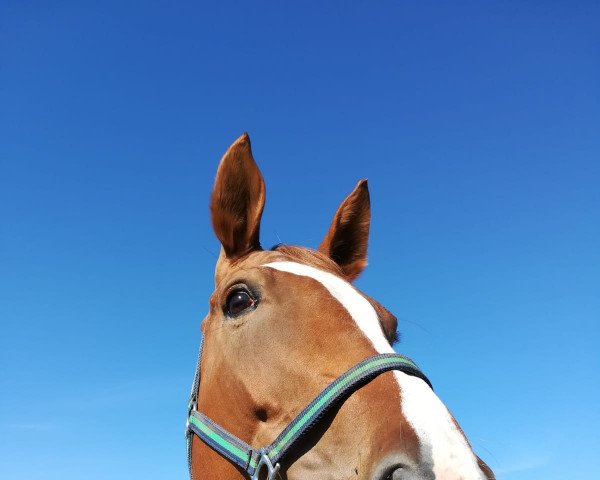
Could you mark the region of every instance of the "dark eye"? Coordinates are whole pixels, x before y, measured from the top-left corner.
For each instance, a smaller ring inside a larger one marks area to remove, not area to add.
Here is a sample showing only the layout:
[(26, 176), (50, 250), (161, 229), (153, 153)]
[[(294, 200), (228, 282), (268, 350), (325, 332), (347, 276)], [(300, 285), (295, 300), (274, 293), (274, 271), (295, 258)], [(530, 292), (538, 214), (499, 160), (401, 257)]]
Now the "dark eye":
[(255, 304), (255, 301), (249, 293), (244, 290), (240, 289), (232, 292), (228, 295), (225, 306), (226, 314), (230, 316), (235, 316), (241, 313), (245, 310), (251, 307)]

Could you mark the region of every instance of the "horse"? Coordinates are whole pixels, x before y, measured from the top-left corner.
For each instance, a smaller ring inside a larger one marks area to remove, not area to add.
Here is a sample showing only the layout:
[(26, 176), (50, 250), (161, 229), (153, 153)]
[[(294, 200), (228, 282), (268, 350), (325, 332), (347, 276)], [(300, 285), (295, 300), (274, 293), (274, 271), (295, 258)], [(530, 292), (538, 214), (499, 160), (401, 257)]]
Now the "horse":
[(264, 251), (259, 242), (260, 223), (265, 201), (265, 182), (253, 157), (249, 137), (245, 133), (228, 148), (219, 165), (210, 201), (212, 226), (221, 247), (214, 274), (215, 288), (209, 300), (209, 312), (201, 323), (202, 343), (188, 411), (188, 460), (192, 480), (284, 479), (289, 480), (494, 480), (494, 473), (473, 451), (461, 428), (433, 391), (427, 379), (411, 360), (393, 351), (398, 319), (376, 300), (361, 292), (352, 283), (365, 268), (371, 212), (367, 180), (361, 180), (338, 208), (327, 232), (317, 250), (283, 244)]

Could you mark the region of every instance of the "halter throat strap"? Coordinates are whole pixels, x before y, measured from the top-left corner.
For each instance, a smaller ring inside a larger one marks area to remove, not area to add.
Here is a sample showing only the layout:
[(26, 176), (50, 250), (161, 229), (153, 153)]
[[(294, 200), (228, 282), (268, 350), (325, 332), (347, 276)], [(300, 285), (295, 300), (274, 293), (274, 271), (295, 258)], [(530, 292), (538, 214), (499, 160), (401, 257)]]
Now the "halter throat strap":
[(268, 480), (274, 479), (282, 461), (298, 441), (333, 407), (373, 379), (386, 371), (397, 370), (422, 379), (431, 387), (431, 383), (412, 360), (400, 354), (391, 353), (374, 355), (360, 362), (344, 373), (330, 384), (306, 406), (278, 436), (271, 444), (259, 449), (255, 449), (226, 430), (197, 410), (197, 394), (200, 381), (200, 357), (191, 394), (186, 433), (188, 448), (188, 464), (191, 477), (191, 445), (192, 435), (198, 436), (202, 441), (224, 457), (245, 471), (251, 480), (257, 480), (262, 471), (266, 471)]

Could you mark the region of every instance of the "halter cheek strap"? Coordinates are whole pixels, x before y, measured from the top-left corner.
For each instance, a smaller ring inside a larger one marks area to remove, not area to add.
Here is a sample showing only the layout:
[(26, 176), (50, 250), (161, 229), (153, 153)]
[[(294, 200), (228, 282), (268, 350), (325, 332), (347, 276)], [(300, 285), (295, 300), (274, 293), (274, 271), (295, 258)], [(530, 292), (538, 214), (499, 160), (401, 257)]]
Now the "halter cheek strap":
[(360, 362), (344, 373), (329, 385), (310, 403), (293, 420), (277, 437), (272, 443), (265, 447), (258, 449), (253, 448), (218, 425), (205, 415), (197, 411), (197, 394), (200, 381), (200, 356), (192, 389), (186, 431), (188, 450), (188, 464), (191, 477), (191, 437), (194, 433), (205, 443), (230, 461), (245, 471), (251, 480), (257, 480), (262, 471), (266, 470), (268, 480), (274, 479), (282, 461), (292, 448), (330, 409), (352, 393), (382, 373), (391, 370), (397, 370), (422, 379), (431, 387), (431, 383), (412, 360), (398, 354), (391, 353), (372, 356)]

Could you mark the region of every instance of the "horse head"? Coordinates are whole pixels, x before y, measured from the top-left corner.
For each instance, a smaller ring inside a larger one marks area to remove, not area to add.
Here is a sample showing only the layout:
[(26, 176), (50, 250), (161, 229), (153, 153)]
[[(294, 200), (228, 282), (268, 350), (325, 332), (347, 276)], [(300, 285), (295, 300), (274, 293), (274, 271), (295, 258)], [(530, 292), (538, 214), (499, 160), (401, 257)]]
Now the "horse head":
[[(458, 424), (422, 377), (395, 369), (364, 380), (360, 386), (345, 393), (295, 442), (276, 472), (261, 467), (258, 448), (272, 443), (303, 409), (324, 389), (352, 367), (373, 356), (391, 354), (397, 326), (396, 318), (383, 306), (351, 285), (366, 265), (370, 215), (368, 183), (361, 180), (336, 211), (330, 227), (318, 249), (282, 245), (264, 251), (259, 244), (260, 222), (265, 202), (264, 180), (253, 158), (248, 135), (243, 135), (231, 145), (220, 162), (210, 203), (213, 229), (222, 246), (215, 272), (215, 288), (209, 302), (209, 313), (202, 322), (203, 346), (193, 393), (193, 408), (206, 417), (207, 441), (191, 434), (190, 468), (193, 479), (246, 479), (246, 468), (253, 461), (257, 478), (264, 473), (270, 478), (298, 479), (431, 480), (492, 480), (493, 473), (473, 452)], [(247, 460), (234, 461), (219, 449), (230, 440), (230, 448), (249, 452)]]

